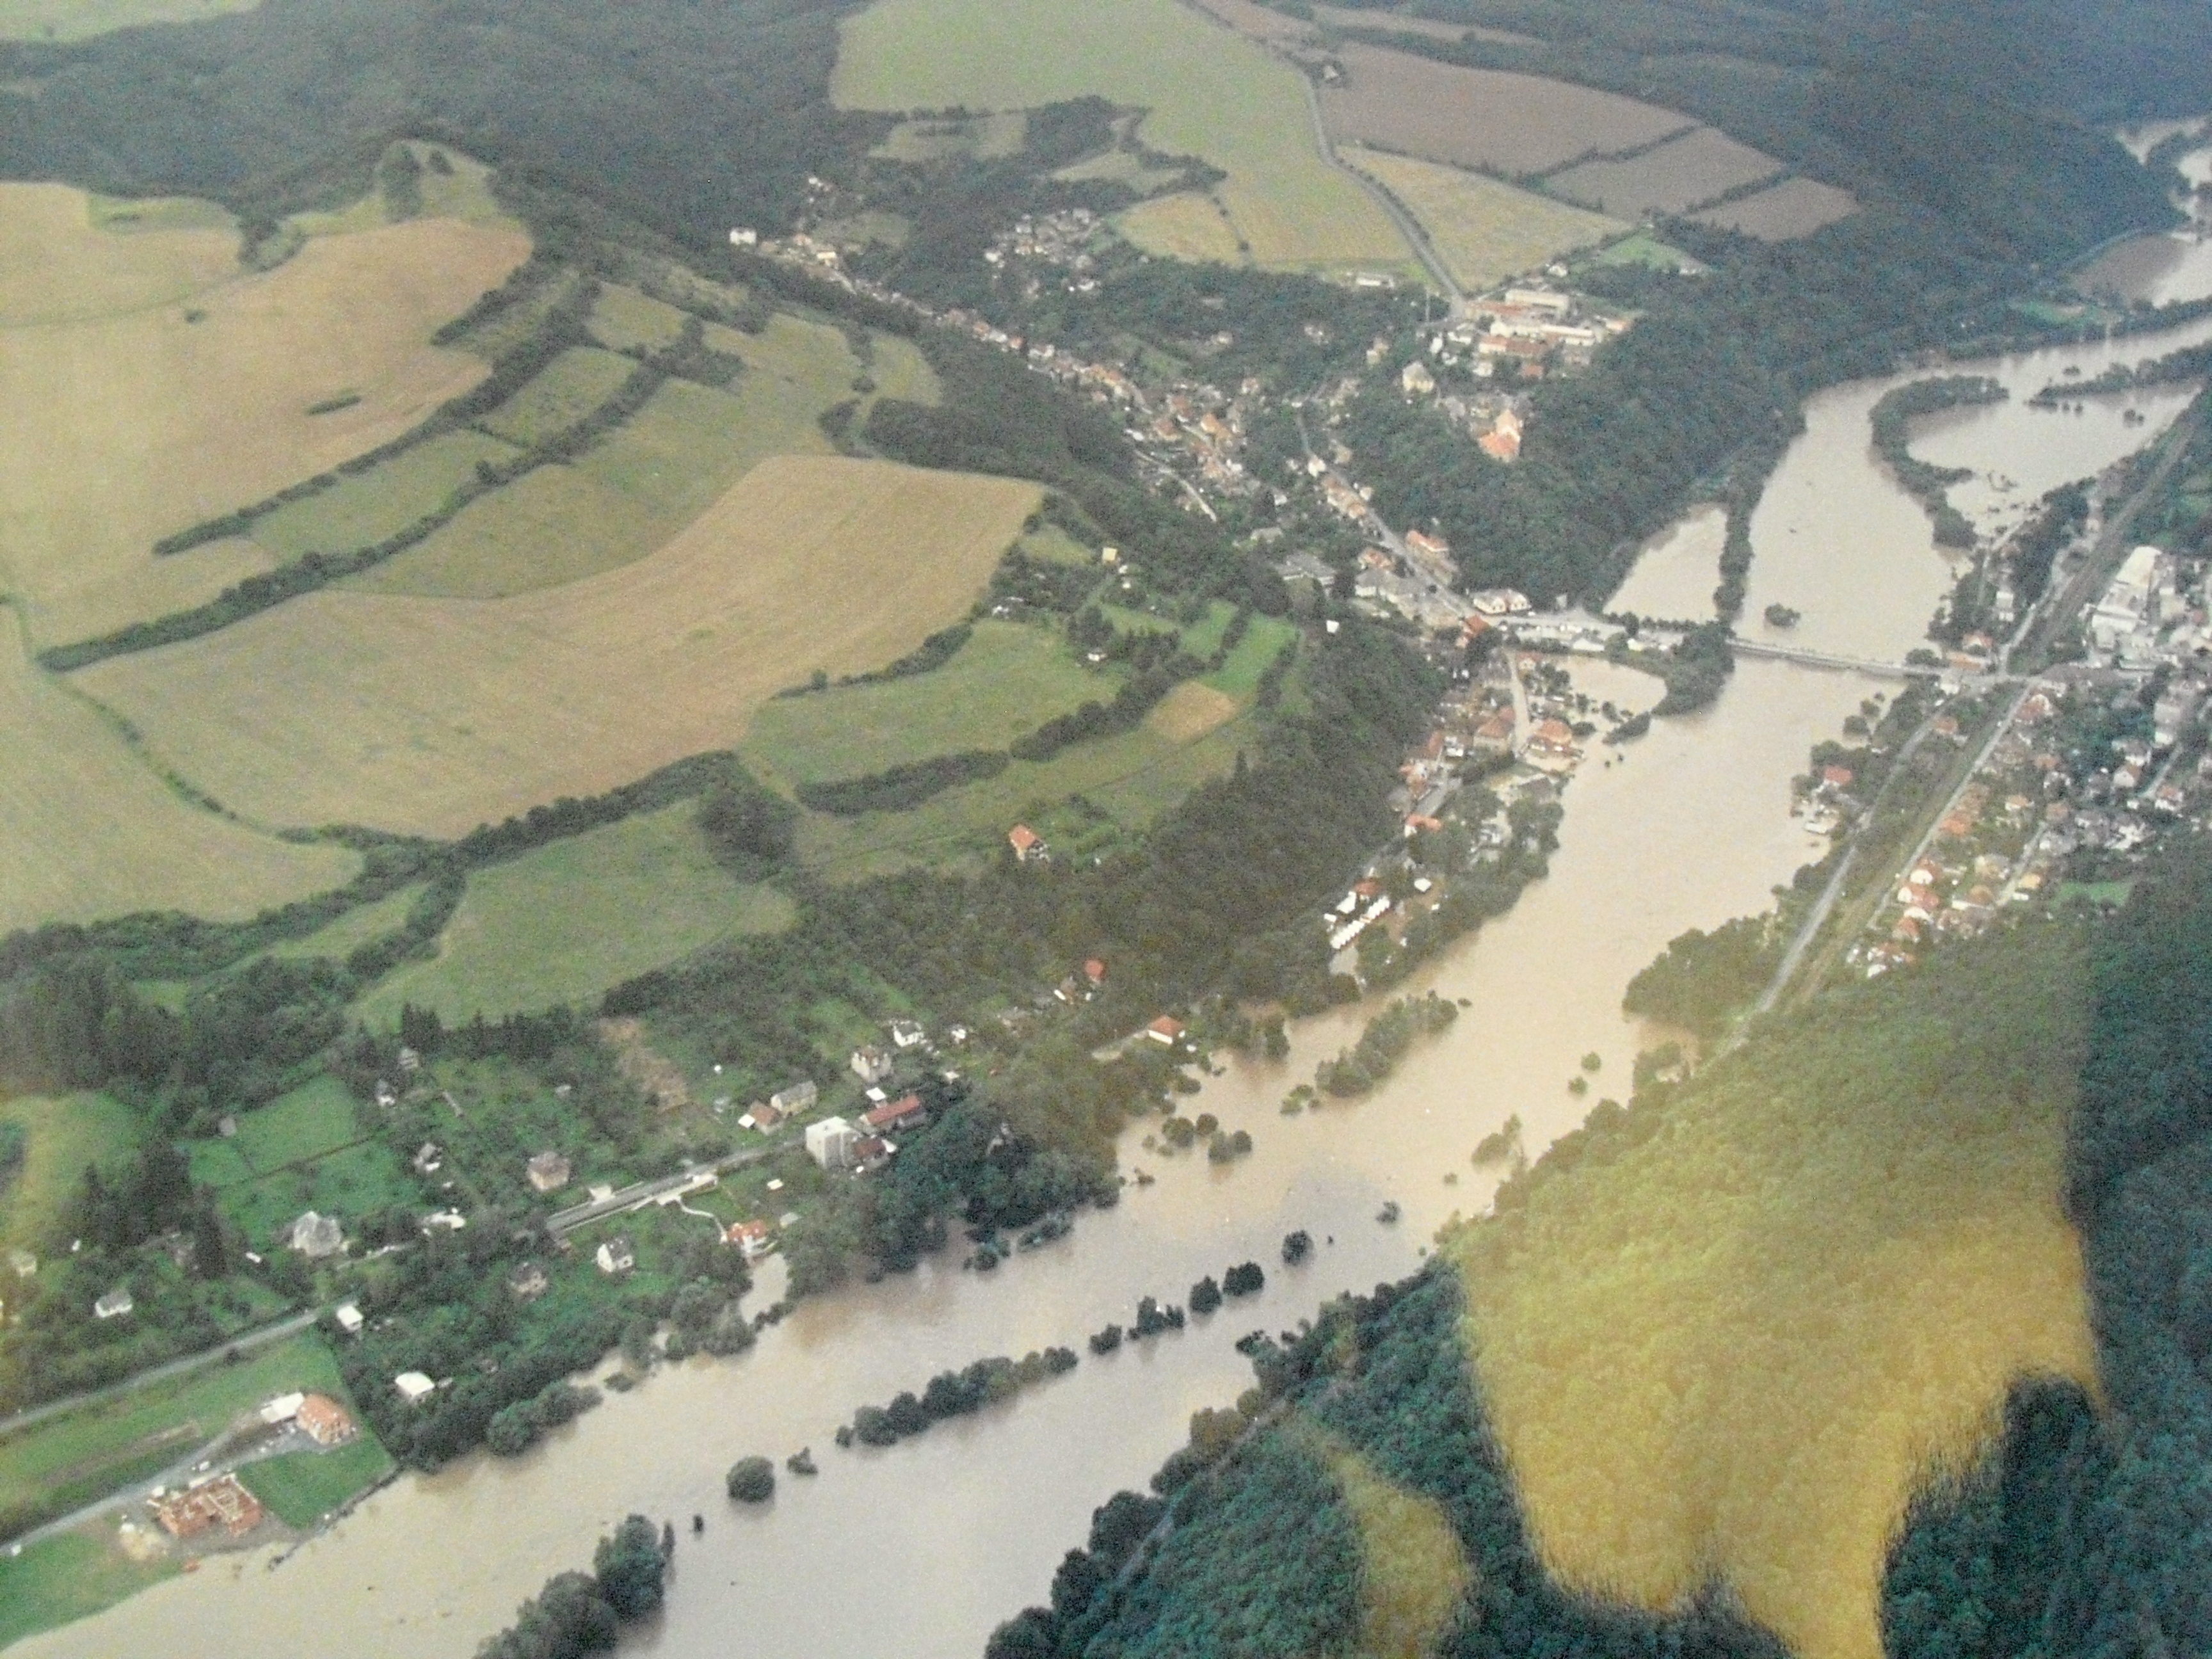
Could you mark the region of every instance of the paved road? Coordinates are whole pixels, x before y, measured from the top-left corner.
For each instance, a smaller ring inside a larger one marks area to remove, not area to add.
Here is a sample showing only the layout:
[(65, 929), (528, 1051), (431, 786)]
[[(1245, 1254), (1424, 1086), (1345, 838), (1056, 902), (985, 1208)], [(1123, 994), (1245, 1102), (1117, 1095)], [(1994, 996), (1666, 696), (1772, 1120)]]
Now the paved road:
[(86, 1407), (117, 1398), (157, 1382), (180, 1376), (222, 1362), (231, 1352), (246, 1352), (297, 1334), (314, 1325), (323, 1310), (313, 1309), (228, 1340), (215, 1347), (160, 1364), (107, 1387), (76, 1395), (34, 1407), (0, 1420), (0, 1440), (40, 1422)]

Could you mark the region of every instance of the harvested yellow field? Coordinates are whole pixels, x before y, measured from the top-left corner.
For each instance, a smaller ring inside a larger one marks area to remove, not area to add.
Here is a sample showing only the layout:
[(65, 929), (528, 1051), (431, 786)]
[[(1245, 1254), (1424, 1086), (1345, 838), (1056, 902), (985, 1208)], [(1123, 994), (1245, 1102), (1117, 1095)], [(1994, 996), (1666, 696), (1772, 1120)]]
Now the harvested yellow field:
[(1160, 736), (1178, 745), (1191, 743), (1224, 725), (1241, 711), (1238, 702), (1225, 693), (1193, 680), (1177, 685), (1147, 717), (1146, 725)]
[(88, 921), (143, 909), (180, 908), (214, 919), (234, 920), (344, 883), (359, 867), (354, 854), (335, 847), (290, 845), (187, 804), (131, 751), (121, 734), (96, 710), (29, 665), (12, 610), (0, 619), (0, 934), (52, 921)]
[(1857, 211), (1859, 204), (1849, 191), (1799, 177), (1692, 216), (1698, 221), (1770, 242), (1805, 237)]
[(447, 836), (562, 795), (598, 793), (687, 755), (735, 744), (760, 702), (819, 668), (836, 675), (882, 667), (965, 612), (1042, 495), (1035, 484), (837, 458), (784, 456), (764, 461), (672, 542), (640, 562), (552, 590), (478, 602), (323, 591), (197, 641), (95, 665), (78, 678), (138, 725), (154, 750), (198, 785), (270, 823), (354, 823)]
[(1569, 206), (1464, 170), (1347, 145), (1340, 152), (1345, 161), (1378, 182), (1422, 225), (1438, 256), (1462, 287), (1478, 291), (1571, 252), (1623, 234), (1630, 227), (1602, 215)]
[(1916, 1492), (1973, 1466), (2000, 1432), (2008, 1389), (2031, 1376), (2097, 1386), (2082, 1260), (2061, 1205), (2067, 1117), (2085, 1043), (2078, 1023), (2093, 998), (2063, 957), (2056, 969), (1916, 1006), (1925, 983), (1895, 988), (1881, 1019), (1841, 1017), (1797, 1035), (1788, 1056), (1747, 1048), (1714, 1066), (1668, 1114), (1661, 1129), (1539, 1182), (1524, 1203), (1455, 1236), (1474, 1372), (1542, 1559), (1568, 1585), (1655, 1609), (1680, 1607), (1717, 1578), (1801, 1659), (1881, 1659), (1878, 1598), (1887, 1548)]
[[(429, 333), (507, 274), (528, 252), (520, 234), (433, 219), (311, 241), (284, 265), (258, 275), (236, 270), (234, 237), (219, 230), (144, 226), (123, 234), (95, 226), (82, 193), (45, 185), (0, 185), (0, 577), (19, 599), (35, 645), (66, 642), (200, 601), (270, 562), (246, 543), (219, 544), (159, 560), (149, 550), (160, 537), (247, 503), (400, 434), (486, 372), (481, 361), (429, 346)], [(313, 416), (308, 408), (343, 393), (360, 402)]]
[(1547, 179), (1546, 188), (1598, 210), (1632, 220), (1650, 213), (1678, 214), (1781, 172), (1782, 163), (1707, 126), (1698, 129), (1626, 161), (1590, 161)]
[(841, 107), (897, 113), (953, 109), (1012, 111), (1094, 94), (1146, 112), (1136, 133), (1145, 144), (1167, 155), (1201, 156), (1229, 175), (1216, 191), (1234, 228), (1227, 246), (1248, 245), (1249, 262), (1273, 267), (1316, 269), (1401, 263), (1410, 254), (1384, 212), (1321, 154), (1299, 70), (1227, 26), (1171, 0), (880, 0), (842, 21), (832, 94)]
[(1247, 250), (1232, 220), (1218, 198), (1210, 192), (1185, 191), (1149, 199), (1125, 210), (1115, 219), (1115, 227), (1136, 246), (1156, 256), (1199, 263), (1242, 264)]
[(254, 9), (260, 0), (0, 0), (0, 39), (49, 41), (77, 40), (125, 27), (157, 23), (189, 22)]
[(1411, 54), (1360, 45), (1346, 45), (1340, 53), (1346, 80), (1320, 93), (1324, 120), (1334, 140), (1369, 144), (1463, 167), (1518, 176), (1548, 173), (1589, 155), (1626, 150), (1686, 130), (1697, 125), (1677, 112), (1621, 96), (1540, 76), (1445, 64)]

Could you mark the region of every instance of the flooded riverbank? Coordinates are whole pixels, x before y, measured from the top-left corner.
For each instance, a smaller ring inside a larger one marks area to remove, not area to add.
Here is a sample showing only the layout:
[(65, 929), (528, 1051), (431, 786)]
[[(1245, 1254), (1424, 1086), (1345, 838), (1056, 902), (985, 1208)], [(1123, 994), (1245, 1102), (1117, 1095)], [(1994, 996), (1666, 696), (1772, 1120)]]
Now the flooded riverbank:
[[(693, 1659), (740, 1651), (769, 1659), (872, 1659), (886, 1650), (973, 1659), (993, 1624), (1045, 1592), (1053, 1569), (1113, 1488), (1139, 1485), (1182, 1438), (1192, 1411), (1231, 1401), (1248, 1379), (1234, 1337), (1293, 1324), (1328, 1295), (1407, 1273), (1439, 1221), (1486, 1203), (1491, 1182), (1468, 1159), (1479, 1139), (1518, 1113), (1533, 1155), (1607, 1094), (1625, 1097), (1635, 1052), (1659, 1036), (1619, 1012), (1626, 981), (1676, 933), (1765, 908), (1771, 889), (1822, 849), (1789, 814), (1789, 780), (1875, 685), (1852, 676), (1747, 659), (1715, 707), (1587, 762), (1572, 784), (1553, 870), (1509, 914), (1451, 951), (1407, 988), (1468, 1000), (1462, 1018), (1364, 1102), (1280, 1116), (1282, 1093), (1356, 1036), (1371, 1007), (1301, 1023), (1285, 1063), (1231, 1063), (1188, 1104), (1254, 1136), (1254, 1154), (1231, 1166), (1148, 1154), (1133, 1129), (1121, 1159), (1158, 1180), (988, 1277), (960, 1272), (951, 1253), (910, 1274), (805, 1305), (743, 1358), (671, 1366), (512, 1462), (483, 1458), (396, 1484), (272, 1573), (260, 1554), (229, 1559), (15, 1650), (38, 1656), (219, 1652), (238, 1659), (334, 1651), (465, 1656), (552, 1571), (584, 1564), (599, 1534), (630, 1510), (678, 1522), (676, 1573), (665, 1618), (626, 1639), (626, 1650)], [(1792, 637), (1815, 647), (1893, 662), (1916, 644), (1951, 577), (1917, 506), (1896, 490), (1871, 454), (1866, 420), (1886, 381), (1824, 394), (1756, 514), (1747, 631), (1771, 599), (1806, 613)], [(882, 1450), (837, 1451), (830, 1436), (853, 1411), (981, 1356), (1080, 1341), (1149, 1293), (1181, 1303), (1193, 1280), (1249, 1257), (1267, 1267), (1267, 1291), (1173, 1334), (1123, 1348), (1001, 1407)], [(2017, 495), (2094, 471), (2160, 430), (2166, 403), (2143, 403), (2144, 425), (2110, 416), (2023, 414), (2019, 403), (2045, 380), (2172, 349), (2179, 336), (2014, 359), (1989, 369), (2015, 385), (2015, 404), (1935, 422), (1917, 452), (2015, 481)], [(823, 1474), (781, 1479), (773, 1504), (741, 1512), (722, 1496), (722, 1471), (742, 1454), (782, 1455), (811, 1444)], [(1630, 670), (1577, 662), (1578, 690), (1647, 707), (1656, 683)], [(1310, 1229), (1320, 1248), (1300, 1268), (1280, 1267), (1278, 1243), (1291, 1228)], [(1588, 1098), (1565, 1089), (1587, 1050), (1602, 1058)], [(1401, 1206), (1395, 1226), (1376, 1219), (1384, 1200)]]

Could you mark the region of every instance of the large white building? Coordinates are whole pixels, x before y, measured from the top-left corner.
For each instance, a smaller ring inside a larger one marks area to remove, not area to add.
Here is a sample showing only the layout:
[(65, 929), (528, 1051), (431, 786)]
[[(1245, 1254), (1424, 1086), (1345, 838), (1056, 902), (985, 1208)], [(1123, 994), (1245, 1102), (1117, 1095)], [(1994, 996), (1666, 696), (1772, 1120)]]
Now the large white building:
[(808, 1126), (804, 1134), (807, 1152), (823, 1169), (834, 1170), (849, 1168), (854, 1161), (854, 1150), (860, 1139), (859, 1132), (842, 1116), (832, 1116)]
[(2146, 663), (2155, 653), (2158, 627), (2161, 618), (2161, 597), (2173, 587), (2170, 562), (2159, 548), (2145, 544), (2132, 550), (2094, 607), (2087, 621), (2088, 642), (2094, 650), (2126, 662)]

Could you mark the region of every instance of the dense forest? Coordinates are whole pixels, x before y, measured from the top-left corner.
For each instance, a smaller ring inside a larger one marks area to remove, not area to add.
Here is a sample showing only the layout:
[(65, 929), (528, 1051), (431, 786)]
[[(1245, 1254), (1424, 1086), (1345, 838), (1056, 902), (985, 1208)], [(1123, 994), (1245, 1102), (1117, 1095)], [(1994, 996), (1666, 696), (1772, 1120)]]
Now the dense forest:
[[(1200, 1413), (1188, 1446), (1155, 1477), (1156, 1500), (1122, 1493), (1054, 1577), (1050, 1600), (1000, 1628), (990, 1659), (1211, 1652), (1286, 1656), (1356, 1646), (1389, 1590), (1392, 1551), (1419, 1555), (1421, 1505), (1443, 1518), (1466, 1593), (1429, 1620), (1430, 1651), (1462, 1656), (1540, 1653), (1778, 1655), (1784, 1650), (1717, 1592), (1662, 1616), (1564, 1592), (1541, 1568), (1462, 1345), (1468, 1297), (1458, 1274), (1498, 1271), (1519, 1217), (1579, 1178), (1669, 1138), (1715, 1086), (1740, 1098), (1796, 1091), (1855, 1112), (1879, 1095), (1984, 1096), (2001, 1126), (2006, 1092), (2061, 1091), (2073, 1097), (2063, 1196), (2087, 1255), (2101, 1402), (2069, 1383), (2021, 1378), (1983, 1463), (1927, 1490), (1890, 1547), (1881, 1594), (1881, 1632), (1889, 1659), (2017, 1659), (2066, 1653), (2107, 1659), (2198, 1651), (2212, 1642), (2212, 1031), (2201, 1010), (2212, 973), (2212, 875), (2199, 845), (2184, 844), (2105, 927), (2066, 923), (1978, 943), (1918, 973), (1844, 990), (1766, 1024), (1708, 1080), (1643, 1083), (1631, 1108), (1603, 1109), (1502, 1191), (1499, 1212), (1416, 1279), (1329, 1306), (1316, 1327), (1251, 1343), (1258, 1385), (1231, 1412)], [(1391, 1526), (1367, 1488), (1378, 1478), (1401, 1494)], [(1141, 1544), (1110, 1517), (1149, 1504)]]

